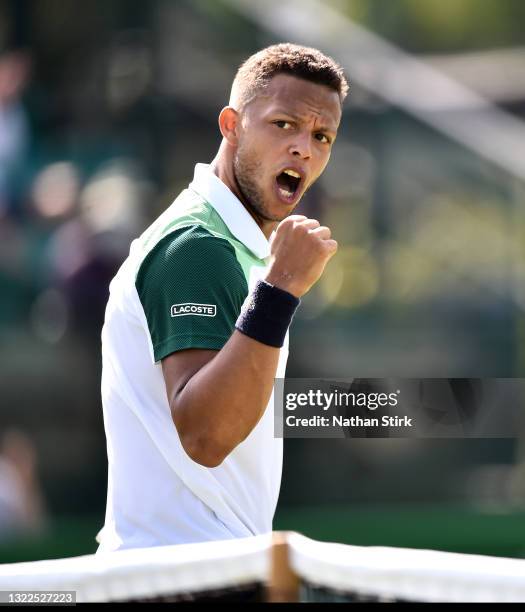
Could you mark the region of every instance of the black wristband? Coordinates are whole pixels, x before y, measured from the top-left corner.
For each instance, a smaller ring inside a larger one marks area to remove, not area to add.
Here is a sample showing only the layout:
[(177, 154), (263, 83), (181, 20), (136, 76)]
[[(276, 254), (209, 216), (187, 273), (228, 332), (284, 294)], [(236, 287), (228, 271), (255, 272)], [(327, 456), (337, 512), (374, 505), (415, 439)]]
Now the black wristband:
[(272, 285), (264, 280), (259, 280), (251, 294), (244, 304), (235, 326), (238, 331), (264, 344), (279, 348), (283, 346), (286, 333), (296, 310), (301, 300), (288, 292)]

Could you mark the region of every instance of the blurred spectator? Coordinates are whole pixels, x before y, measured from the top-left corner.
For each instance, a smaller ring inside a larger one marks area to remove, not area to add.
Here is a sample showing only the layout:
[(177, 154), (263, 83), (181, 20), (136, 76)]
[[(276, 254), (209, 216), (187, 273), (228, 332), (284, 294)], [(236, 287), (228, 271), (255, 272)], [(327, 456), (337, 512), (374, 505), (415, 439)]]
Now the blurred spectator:
[(52, 238), (50, 246), (50, 264), (55, 286), (64, 297), (70, 322), (75, 331), (98, 346), (110, 282), (129, 251), (129, 243), (139, 233), (142, 226), (142, 208), (145, 184), (136, 179), (142, 173), (128, 162), (114, 160), (105, 166), (87, 183), (80, 196), (80, 209), (77, 215), (59, 227)]
[(28, 122), (25, 110), (20, 100), (20, 96), (27, 81), (29, 70), (29, 56), (22, 51), (0, 52), (0, 292), (2, 296), (0, 303), (0, 326), (12, 324), (25, 314), (19, 305), (29, 302), (30, 296), (26, 265), (26, 235), (14, 218), (9, 215), (13, 205), (13, 184), (15, 174), (24, 160), (29, 146), (29, 133)]
[(15, 429), (11, 429), (4, 433), (0, 440), (0, 539), (6, 539), (15, 535), (23, 535), (29, 533), (33, 535), (44, 530), (46, 523), (44, 504), (37, 469), (37, 454), (33, 443), (22, 431)]
[(29, 141), (29, 134), (28, 123), (25, 110), (20, 100), (20, 96), (27, 81), (29, 70), (29, 55), (19, 51), (0, 54), (0, 215), (10, 205), (9, 198), (10, 180), (18, 165), (21, 161), (28, 147)]

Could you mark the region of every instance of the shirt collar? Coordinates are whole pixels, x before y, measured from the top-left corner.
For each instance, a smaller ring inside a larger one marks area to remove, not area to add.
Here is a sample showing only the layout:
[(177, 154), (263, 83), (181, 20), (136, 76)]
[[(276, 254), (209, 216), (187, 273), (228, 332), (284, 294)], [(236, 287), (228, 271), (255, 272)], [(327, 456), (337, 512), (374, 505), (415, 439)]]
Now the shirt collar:
[(196, 192), (206, 200), (217, 212), (228, 227), (232, 234), (260, 259), (266, 259), (270, 254), (270, 244), (260, 228), (241, 202), (213, 171), (210, 164), (197, 163), (195, 167), (193, 180), (188, 187)]

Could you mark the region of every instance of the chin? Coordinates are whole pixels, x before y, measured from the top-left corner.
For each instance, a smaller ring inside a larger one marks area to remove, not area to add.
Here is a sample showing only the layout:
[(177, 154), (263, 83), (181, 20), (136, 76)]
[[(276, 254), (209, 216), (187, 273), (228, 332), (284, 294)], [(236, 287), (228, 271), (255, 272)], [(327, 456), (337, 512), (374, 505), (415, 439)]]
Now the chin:
[(253, 202), (251, 203), (252, 209), (261, 219), (267, 222), (272, 222), (277, 223), (282, 221), (292, 214), (293, 214), (299, 202), (296, 203), (292, 206), (287, 206), (278, 201), (271, 204), (271, 207), (262, 205), (257, 206), (253, 206)]
[(293, 209), (283, 214), (279, 219), (279, 221), (281, 221), (285, 219), (291, 215), (294, 214), (295, 210), (295, 206)]
[(287, 211), (282, 211), (278, 213), (273, 215), (268, 212), (265, 216), (266, 221), (280, 222), (282, 221), (292, 214), (294, 213), (295, 207), (294, 208), (294, 209)]

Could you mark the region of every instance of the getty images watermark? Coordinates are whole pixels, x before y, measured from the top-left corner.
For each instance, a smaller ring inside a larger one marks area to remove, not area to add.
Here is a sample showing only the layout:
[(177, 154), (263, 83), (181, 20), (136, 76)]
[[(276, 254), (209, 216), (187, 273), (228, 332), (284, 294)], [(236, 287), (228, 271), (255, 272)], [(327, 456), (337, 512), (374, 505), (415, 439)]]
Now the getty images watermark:
[(275, 436), (289, 438), (489, 438), (513, 438), (520, 436), (525, 395), (525, 379), (507, 378), (478, 379), (470, 378), (440, 379), (347, 379), (343, 380), (286, 378), (276, 379), (274, 391), (275, 419)]

